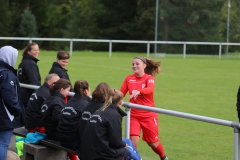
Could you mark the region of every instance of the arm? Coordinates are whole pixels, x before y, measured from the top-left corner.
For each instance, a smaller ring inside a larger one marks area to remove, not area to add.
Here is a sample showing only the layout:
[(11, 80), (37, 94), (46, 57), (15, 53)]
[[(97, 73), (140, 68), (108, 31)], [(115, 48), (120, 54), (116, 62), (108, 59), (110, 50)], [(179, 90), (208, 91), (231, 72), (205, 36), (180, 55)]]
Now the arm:
[(120, 89), (120, 90), (123, 94), (123, 96), (124, 98), (127, 92), (128, 92), (127, 79), (126, 77), (125, 79)]
[(146, 87), (135, 91), (135, 92), (132, 93), (132, 95), (130, 95), (130, 98), (132, 98), (136, 99), (137, 98), (139, 94), (146, 94), (144, 95), (150, 94), (154, 92), (154, 79), (151, 75), (151, 77), (147, 79), (146, 86)]
[(143, 88), (138, 91), (142, 94), (148, 94), (153, 93), (154, 89), (154, 78), (152, 77), (147, 80), (147, 84), (146, 88)]
[(24, 68), (24, 72), (27, 77), (28, 83), (34, 85), (40, 85), (39, 83), (39, 79), (38, 74), (39, 76), (39, 70), (37, 66), (38, 65), (33, 65), (34, 62), (30, 63), (27, 63)]
[(113, 148), (124, 148), (126, 145), (126, 141), (125, 143), (122, 139), (122, 129), (121, 125), (122, 123), (122, 119), (120, 115), (118, 116), (112, 117), (112, 119), (110, 123), (109, 121), (109, 126), (107, 131), (108, 133), (109, 139), (108, 137), (109, 142), (109, 146)]
[(61, 114), (62, 106), (58, 104), (59, 105), (55, 105), (52, 113), (52, 121), (57, 122), (59, 122), (61, 118)]
[(1, 88), (0, 90), (2, 98), (4, 105), (8, 110), (10, 113), (16, 117), (17, 117), (21, 114), (21, 110), (19, 105), (19, 99), (17, 91), (17, 84), (15, 84), (19, 82), (15, 80), (17, 79), (12, 77), (16, 75), (10, 75), (11, 73), (11, 71), (2, 71), (1, 75), (2, 75), (0, 80)]

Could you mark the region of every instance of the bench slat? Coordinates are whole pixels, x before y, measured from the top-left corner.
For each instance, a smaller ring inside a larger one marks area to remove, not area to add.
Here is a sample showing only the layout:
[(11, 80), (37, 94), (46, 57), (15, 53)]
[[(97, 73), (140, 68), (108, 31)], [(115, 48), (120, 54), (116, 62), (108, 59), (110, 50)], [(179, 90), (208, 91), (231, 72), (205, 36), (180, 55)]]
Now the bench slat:
[[(81, 154), (73, 150), (66, 148), (62, 146), (61, 146), (60, 142), (56, 141), (48, 140), (41, 140), (39, 143), (44, 145), (47, 146), (59, 149), (65, 151), (69, 153), (73, 153), (74, 154), (79, 155)], [(27, 133), (28, 133), (27, 129), (23, 128), (15, 128), (13, 132), (13, 134), (18, 136), (25, 137), (26, 137)]]

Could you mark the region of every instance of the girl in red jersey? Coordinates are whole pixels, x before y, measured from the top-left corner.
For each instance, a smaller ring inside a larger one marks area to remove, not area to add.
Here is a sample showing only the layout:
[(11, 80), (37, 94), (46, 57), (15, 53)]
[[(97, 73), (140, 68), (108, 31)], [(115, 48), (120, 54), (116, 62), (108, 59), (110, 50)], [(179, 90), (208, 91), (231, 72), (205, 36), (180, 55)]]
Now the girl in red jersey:
[[(120, 91), (123, 93), (124, 97), (128, 91), (129, 93), (129, 97), (131, 103), (137, 104), (154, 107), (155, 106), (153, 97), (154, 91), (154, 77), (161, 72), (160, 67), (161, 63), (147, 58), (141, 57), (135, 57), (132, 62), (132, 69), (135, 74), (128, 75), (125, 79), (122, 85)], [(130, 125), (130, 138), (133, 142), (136, 147), (138, 143), (140, 135), (141, 130), (143, 131), (143, 135), (142, 139), (147, 142), (147, 144), (151, 147), (154, 152), (158, 154), (161, 160), (168, 160), (164, 152), (163, 146), (159, 140), (158, 135), (158, 117), (157, 113), (143, 110), (136, 109), (132, 108), (131, 110)]]

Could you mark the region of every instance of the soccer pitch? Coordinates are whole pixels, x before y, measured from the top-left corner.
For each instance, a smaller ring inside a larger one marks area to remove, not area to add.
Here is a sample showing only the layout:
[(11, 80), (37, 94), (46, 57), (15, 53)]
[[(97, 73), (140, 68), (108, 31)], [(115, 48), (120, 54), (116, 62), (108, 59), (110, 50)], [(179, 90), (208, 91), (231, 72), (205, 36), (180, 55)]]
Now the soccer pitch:
[[(216, 57), (188, 57), (184, 60), (181, 56), (159, 57), (154, 58), (152, 54), (150, 58), (162, 61), (162, 73), (156, 77), (155, 86), (155, 106), (161, 108), (183, 112), (200, 115), (232, 121), (238, 121), (236, 109), (236, 96), (238, 88), (240, 84), (240, 58), (223, 58), (220, 60)], [(159, 135), (166, 154), (170, 160), (202, 160), (206, 159), (213, 160), (233, 159), (233, 154), (234, 144), (233, 140), (234, 136), (233, 128), (191, 120), (160, 114), (159, 113), (160, 131)], [(99, 82), (106, 82), (113, 88), (119, 89), (124, 79), (128, 74), (132, 74), (131, 63), (134, 56), (146, 56), (146, 53), (118, 53), (114, 52), (110, 58), (106, 52), (75, 51), (71, 57), (67, 67), (72, 85), (77, 80), (83, 79), (89, 82), (92, 92)], [(41, 74), (42, 82), (49, 71), (53, 62), (56, 60), (57, 51), (41, 51), (39, 55), (40, 60), (38, 64)], [(155, 160), (160, 158), (148, 147), (146, 143), (141, 140), (138, 147), (139, 152), (144, 160)], [(17, 68), (22, 58), (22, 52), (19, 52), (18, 60), (15, 68)], [(128, 101), (127, 96), (124, 101)]]

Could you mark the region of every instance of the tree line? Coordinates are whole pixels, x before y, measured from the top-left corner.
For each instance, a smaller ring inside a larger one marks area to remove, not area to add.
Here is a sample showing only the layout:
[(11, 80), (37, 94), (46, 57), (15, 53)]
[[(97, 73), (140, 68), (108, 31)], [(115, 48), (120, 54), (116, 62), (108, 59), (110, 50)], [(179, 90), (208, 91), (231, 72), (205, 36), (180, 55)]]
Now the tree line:
[[(53, 38), (70, 38), (93, 39), (135, 40), (154, 40), (155, 32), (155, 24), (156, 0), (50, 0), (0, 0), (0, 7), (1, 14), (0, 19), (0, 37), (30, 37)], [(229, 5), (227, 0), (222, 0), (159, 0), (158, 21), (158, 28), (157, 39), (160, 41), (186, 41), (209, 42), (226, 42), (228, 9)], [(231, 0), (229, 42), (239, 42), (240, 38), (240, 11), (238, 8), (240, 5), (240, 1), (236, 0)], [(81, 50), (108, 51), (108, 44), (104, 43), (75, 43), (74, 49)], [(141, 44), (113, 44), (113, 51), (123, 51), (146, 52), (146, 46)], [(58, 42), (44, 41), (40, 43), (41, 48), (52, 50), (66, 49), (70, 46), (68, 42)], [(188, 52), (197, 53), (209, 53), (218, 51), (218, 46), (206, 46), (192, 45), (187, 47)], [(182, 46), (178, 45), (158, 45), (158, 52), (175, 53), (182, 52)], [(20, 41), (0, 41), (1, 46), (7, 43), (19, 47), (26, 46), (26, 42)], [(240, 47), (231, 47), (230, 50), (235, 51)], [(155, 47), (151, 46), (151, 52)]]

